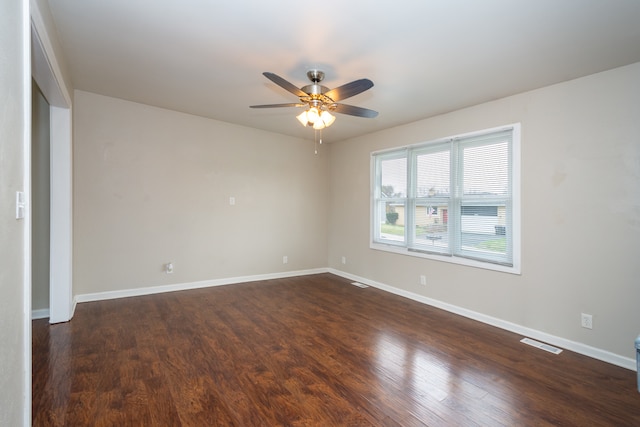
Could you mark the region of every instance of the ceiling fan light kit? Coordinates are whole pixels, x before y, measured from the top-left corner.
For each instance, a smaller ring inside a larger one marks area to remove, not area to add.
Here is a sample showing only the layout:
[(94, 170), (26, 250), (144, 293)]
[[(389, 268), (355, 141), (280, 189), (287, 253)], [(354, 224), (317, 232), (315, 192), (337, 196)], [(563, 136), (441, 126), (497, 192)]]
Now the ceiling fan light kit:
[(317, 70), (309, 70), (306, 75), (312, 84), (299, 88), (274, 73), (264, 71), (263, 75), (270, 80), (299, 98), (299, 103), (253, 105), (252, 108), (304, 107), (305, 111), (295, 117), (304, 126), (311, 126), (315, 131), (319, 131), (332, 125), (336, 118), (332, 112), (350, 115), (358, 117), (373, 118), (377, 116), (378, 112), (368, 109), (339, 103), (337, 102), (356, 95), (373, 87), (373, 82), (368, 79), (360, 79), (331, 90), (320, 84), (325, 75), (323, 71)]
[(312, 126), (316, 130), (320, 130), (330, 126), (334, 122), (336, 118), (330, 113), (326, 110), (320, 112), (317, 107), (312, 107), (305, 111), (304, 111), (296, 117), (303, 126)]

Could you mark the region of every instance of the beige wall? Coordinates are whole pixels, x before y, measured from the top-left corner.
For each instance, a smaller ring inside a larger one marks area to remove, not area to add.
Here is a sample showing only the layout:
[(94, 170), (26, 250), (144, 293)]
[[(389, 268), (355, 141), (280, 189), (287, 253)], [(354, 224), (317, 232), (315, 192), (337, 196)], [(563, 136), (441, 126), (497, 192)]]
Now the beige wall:
[[(634, 339), (640, 332), (640, 149), (640, 63), (629, 66), (507, 98), (331, 145), (329, 163), (329, 266), (346, 272), (523, 326), (635, 359)], [(516, 122), (522, 123), (522, 275), (514, 275), (373, 250), (369, 248), (370, 172), (370, 152), (488, 128)], [(580, 312), (593, 314), (594, 330), (580, 327)], [(419, 286), (419, 275), (427, 276), (427, 287)], [(341, 256), (347, 256), (347, 265), (341, 265)]]
[(24, 311), (29, 304), (25, 299), (28, 292), (24, 274), (25, 229), (28, 225), (27, 220), (16, 220), (16, 191), (26, 191), (25, 172), (25, 147), (27, 143), (24, 130), (28, 123), (28, 117), (24, 107), (29, 105), (28, 88), (24, 87), (24, 76), (29, 74), (24, 65), (23, 43), (25, 38), (24, 31), (28, 24), (28, 17), (23, 16), (22, 1), (5, 1), (0, 3), (0, 181), (0, 257), (2, 261), (0, 271), (0, 426), (17, 426), (30, 424), (27, 417), (29, 407), (25, 407), (25, 396), (30, 394), (26, 381), (30, 374), (30, 353), (25, 354), (30, 339), (29, 318), (31, 314)]
[[(101, 292), (326, 267), (327, 235), (326, 201), (327, 197), (327, 158), (323, 150), (316, 156), (311, 142), (76, 90), (74, 100), (74, 295)], [(163, 264), (172, 261), (175, 269), (173, 274), (163, 273)], [(283, 255), (288, 255), (289, 264), (283, 265)], [(235, 197), (236, 205), (230, 206), (229, 197)]]
[[(75, 92), (74, 295), (297, 270), (328, 266), (339, 270), (626, 357), (634, 357), (633, 339), (640, 331), (640, 289), (636, 282), (640, 269), (635, 259), (640, 251), (640, 220), (639, 167), (640, 63), (323, 147), (319, 156), (315, 156), (310, 142), (83, 92)], [(522, 124), (522, 276), (370, 250), (369, 245), (370, 152), (517, 122)], [(594, 330), (580, 328), (580, 312), (594, 315)], [(162, 265), (171, 260), (176, 267), (173, 276), (162, 273)], [(427, 276), (427, 287), (419, 286), (419, 275)], [(289, 255), (289, 264), (282, 265), (282, 255)], [(230, 196), (236, 197), (236, 206), (229, 206)]]

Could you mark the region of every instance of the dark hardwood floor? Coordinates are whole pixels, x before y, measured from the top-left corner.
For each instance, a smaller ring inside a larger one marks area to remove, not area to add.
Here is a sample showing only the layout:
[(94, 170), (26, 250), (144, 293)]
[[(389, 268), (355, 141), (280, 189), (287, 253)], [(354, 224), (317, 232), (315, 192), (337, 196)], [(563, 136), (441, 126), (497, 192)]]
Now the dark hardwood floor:
[(640, 400), (634, 372), (566, 351), (557, 356), (518, 342), (523, 337), (372, 288), (362, 289), (335, 275), (316, 275), (80, 304), (71, 323), (49, 326), (46, 319), (33, 321), (33, 425), (43, 426), (503, 426), (640, 426)]

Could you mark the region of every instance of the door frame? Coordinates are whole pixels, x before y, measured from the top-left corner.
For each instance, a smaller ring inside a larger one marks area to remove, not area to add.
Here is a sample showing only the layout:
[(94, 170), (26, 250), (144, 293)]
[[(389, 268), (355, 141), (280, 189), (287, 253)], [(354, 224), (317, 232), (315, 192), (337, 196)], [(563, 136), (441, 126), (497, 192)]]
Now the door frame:
[(31, 33), (31, 74), (50, 105), (50, 150), (51, 154), (50, 165), (51, 169), (50, 220), (50, 294), (49, 323), (67, 322), (72, 318), (75, 307), (73, 300), (72, 283), (73, 228), (73, 193), (72, 172), (73, 168), (72, 133), (72, 99), (63, 77), (45, 22), (36, 1), (30, 1)]

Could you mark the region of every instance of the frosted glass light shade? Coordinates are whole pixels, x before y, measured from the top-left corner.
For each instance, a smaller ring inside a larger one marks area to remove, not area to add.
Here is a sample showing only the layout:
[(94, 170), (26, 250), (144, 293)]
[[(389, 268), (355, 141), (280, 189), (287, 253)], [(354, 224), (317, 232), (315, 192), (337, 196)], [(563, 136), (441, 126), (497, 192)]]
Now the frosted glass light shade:
[(297, 116), (296, 117), (301, 124), (306, 127), (307, 126), (309, 122), (307, 118), (307, 111), (303, 111), (302, 113)]
[(309, 123), (315, 123), (320, 117), (319, 110), (315, 107), (311, 107), (307, 112), (307, 118)]
[(321, 114), (320, 118), (321, 118), (325, 125), (325, 127), (328, 127), (332, 125), (335, 120), (335, 116), (334, 116), (327, 111), (323, 111)]
[(317, 107), (313, 107), (308, 110), (304, 111), (300, 114), (296, 116), (297, 120), (304, 126), (312, 125), (314, 129), (319, 130), (330, 126), (334, 122), (336, 118), (326, 110), (321, 112)]

